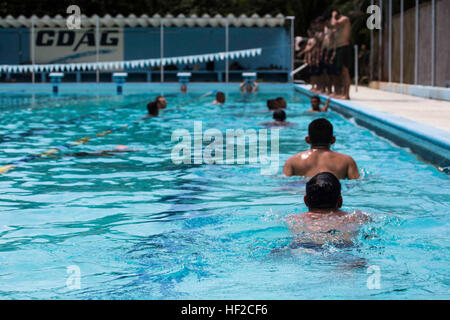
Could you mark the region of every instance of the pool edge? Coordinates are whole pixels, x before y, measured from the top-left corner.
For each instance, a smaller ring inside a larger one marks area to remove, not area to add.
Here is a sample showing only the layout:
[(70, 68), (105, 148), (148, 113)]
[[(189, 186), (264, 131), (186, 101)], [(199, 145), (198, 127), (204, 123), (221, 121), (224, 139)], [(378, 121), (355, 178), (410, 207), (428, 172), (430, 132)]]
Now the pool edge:
[[(411, 120), (384, 112), (377, 111), (366, 106), (351, 101), (343, 100), (331, 99), (330, 108), (347, 118), (354, 118), (356, 123), (365, 127), (373, 131), (377, 134), (391, 141), (401, 147), (406, 147), (426, 161), (438, 166), (444, 171), (450, 166), (450, 133), (433, 127), (415, 122)], [(295, 84), (294, 87), (295, 90), (310, 97), (316, 95), (310, 91), (304, 86)], [(325, 95), (318, 95), (322, 98), (327, 99)]]

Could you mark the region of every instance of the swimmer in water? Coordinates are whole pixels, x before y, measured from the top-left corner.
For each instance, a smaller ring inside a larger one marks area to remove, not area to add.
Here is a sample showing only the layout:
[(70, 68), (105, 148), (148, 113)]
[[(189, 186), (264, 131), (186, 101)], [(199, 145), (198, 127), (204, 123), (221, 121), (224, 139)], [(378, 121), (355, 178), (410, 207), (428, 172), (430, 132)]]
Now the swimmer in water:
[(148, 115), (150, 117), (158, 117), (160, 108), (159, 105), (160, 104), (156, 101), (152, 101), (147, 105)]
[(161, 109), (165, 109), (167, 106), (167, 102), (164, 96), (158, 96), (157, 98), (156, 96), (155, 102), (157, 102), (158, 108)]
[(258, 89), (258, 84), (254, 81), (245, 81), (240, 84), (240, 88), (241, 92), (248, 92), (246, 93), (256, 92)]
[(276, 110), (281, 109), (281, 107), (279, 103), (276, 99), (271, 99), (267, 100), (267, 106), (269, 111), (273, 111)]
[(132, 152), (136, 150), (130, 150), (127, 146), (123, 145), (119, 145), (114, 148), (115, 149), (105, 150), (101, 150), (93, 152), (78, 152), (72, 153), (67, 155), (69, 156), (80, 157), (89, 157), (87, 156), (99, 157), (103, 156), (105, 157), (109, 156), (113, 156), (118, 153), (121, 153)]
[(311, 145), (310, 150), (304, 151), (290, 157), (286, 162), (283, 169), (283, 174), (287, 176), (300, 176), (311, 177), (321, 172), (331, 172), (339, 179), (358, 179), (360, 176), (356, 163), (352, 157), (347, 155), (335, 152), (330, 149), (331, 145), (335, 143), (336, 139), (333, 135), (333, 126), (328, 120), (321, 118), (311, 122), (308, 128), (308, 135), (304, 140)]
[(320, 102), (320, 97), (316, 95), (317, 96), (313, 96), (310, 100), (311, 105), (311, 109), (307, 111), (310, 112), (325, 112), (328, 110), (330, 99), (328, 99), (325, 103), (323, 108), (320, 107), (321, 101)]
[(286, 114), (284, 110), (279, 109), (274, 112), (273, 113), (273, 119), (276, 121), (269, 122), (265, 122), (260, 124), (260, 125), (270, 127), (278, 127), (293, 126), (294, 124), (285, 121), (286, 119)]
[(215, 101), (214, 99), (213, 104), (224, 104), (226, 100), (226, 97), (224, 93), (220, 91), (219, 90), (216, 94)]
[(282, 97), (277, 97), (275, 100), (277, 101), (280, 108), (285, 109), (287, 108), (287, 104), (286, 100)]
[(296, 240), (289, 245), (293, 249), (300, 248), (315, 249), (320, 248), (324, 243), (329, 243), (338, 247), (346, 247), (354, 245), (352, 239), (358, 235), (360, 227), (369, 220), (369, 216), (359, 211), (351, 212), (340, 211), (343, 201), (341, 194), (341, 185), (339, 181), (332, 173), (326, 172), (321, 172), (310, 179), (306, 185), (306, 194), (304, 197), (304, 202), (308, 208), (307, 212), (291, 215), (286, 218), (289, 229), (297, 236)]
[(181, 86), (180, 90), (182, 93), (186, 93), (187, 91), (187, 86), (184, 82)]

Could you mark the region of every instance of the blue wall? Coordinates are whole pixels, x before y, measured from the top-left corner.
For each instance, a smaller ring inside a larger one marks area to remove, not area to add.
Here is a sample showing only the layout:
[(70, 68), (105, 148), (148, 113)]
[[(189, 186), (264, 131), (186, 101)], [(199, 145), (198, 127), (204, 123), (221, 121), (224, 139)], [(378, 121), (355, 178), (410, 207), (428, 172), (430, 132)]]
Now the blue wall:
[[(269, 67), (271, 64), (279, 66), (287, 71), (290, 67), (290, 39), (289, 32), (283, 28), (229, 28), (229, 51), (260, 47), (263, 49), (263, 54), (259, 57), (236, 59), (245, 69), (256, 69), (260, 67)], [(220, 51), (225, 51), (225, 28), (164, 28), (164, 55), (167, 57), (209, 53)], [(160, 32), (159, 28), (126, 28), (124, 36), (125, 45), (124, 54), (124, 59), (128, 60), (148, 58), (160, 58)], [(215, 63), (215, 70), (223, 70), (226, 64), (222, 61)], [(201, 69), (205, 68), (205, 64), (200, 64)], [(230, 65), (231, 63), (235, 60), (230, 60)]]
[(30, 62), (30, 33), (28, 28), (7, 28), (3, 29), (0, 29), (0, 64), (20, 64), (26, 62)]
[[(269, 67), (271, 63), (286, 70), (290, 69), (290, 38), (289, 31), (281, 27), (276, 28), (229, 28), (230, 50), (237, 50), (260, 47), (264, 50), (260, 57), (246, 58), (237, 60), (245, 69), (256, 69), (260, 67)], [(164, 39), (165, 43), (164, 47), (165, 57), (209, 53), (220, 51), (225, 51), (225, 28), (182, 28), (172, 27), (165, 28)], [(124, 60), (151, 58), (158, 58), (160, 54), (160, 28), (124, 28)], [(0, 32), (0, 64), (19, 64), (30, 61), (30, 30), (26, 28), (2, 28)], [(215, 63), (215, 70), (224, 70), (226, 64), (222, 61)], [(200, 64), (201, 69), (205, 69), (205, 64)], [(230, 59), (230, 64), (234, 61)]]

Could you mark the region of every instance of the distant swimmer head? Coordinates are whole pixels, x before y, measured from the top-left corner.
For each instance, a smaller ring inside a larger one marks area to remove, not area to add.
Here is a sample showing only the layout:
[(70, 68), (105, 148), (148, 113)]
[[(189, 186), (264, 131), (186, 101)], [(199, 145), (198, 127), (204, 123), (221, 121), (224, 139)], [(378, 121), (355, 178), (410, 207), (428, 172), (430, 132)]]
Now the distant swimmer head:
[(276, 99), (271, 99), (267, 100), (267, 106), (269, 110), (276, 110), (280, 108), (279, 104)]
[(119, 145), (115, 147), (114, 150), (121, 151), (125, 151), (129, 149), (128, 146), (124, 145)]
[(287, 108), (287, 104), (286, 100), (282, 97), (279, 97), (275, 99), (277, 102), (280, 108)]
[(273, 115), (273, 119), (276, 121), (284, 122), (286, 118), (286, 114), (284, 110), (279, 109), (279, 110), (274, 111)]
[(313, 147), (316, 146), (329, 146), (335, 143), (336, 139), (333, 135), (333, 126), (327, 119), (321, 118), (313, 121), (309, 124), (308, 131), (308, 135), (304, 140)]
[(164, 96), (159, 96), (157, 97), (156, 97), (155, 101), (157, 104), (159, 109), (163, 109), (167, 107), (167, 102)]
[(224, 93), (220, 91), (219, 90), (216, 94), (216, 99), (217, 103), (223, 104), (224, 102), (225, 104), (226, 98), (226, 97)]
[(306, 194), (304, 197), (304, 201), (309, 210), (316, 209), (339, 209), (342, 205), (343, 202), (341, 194), (341, 185), (339, 180), (332, 173), (326, 172), (321, 172), (313, 177), (307, 182), (306, 187)]
[(147, 107), (149, 115), (154, 116), (152, 117), (157, 117), (159, 113), (159, 110), (158, 103), (155, 101), (151, 102), (147, 105)]
[(310, 99), (310, 101), (312, 109), (316, 111), (320, 111), (320, 97), (316, 95), (314, 96)]
[(181, 86), (180, 90), (182, 90), (180, 91), (184, 93), (187, 92), (187, 88), (186, 84), (183, 83)]
[(251, 82), (247, 82), (246, 86), (245, 87), (246, 92), (252, 92), (253, 90), (253, 86)]

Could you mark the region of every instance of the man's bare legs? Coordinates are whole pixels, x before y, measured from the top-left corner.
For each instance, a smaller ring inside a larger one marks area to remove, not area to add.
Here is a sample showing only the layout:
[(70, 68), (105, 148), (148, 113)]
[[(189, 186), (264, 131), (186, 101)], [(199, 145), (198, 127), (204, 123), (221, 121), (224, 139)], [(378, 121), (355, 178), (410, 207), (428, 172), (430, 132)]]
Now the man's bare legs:
[(349, 71), (347, 67), (343, 66), (342, 69), (341, 74), (337, 77), (339, 78), (338, 85), (336, 92), (336, 94), (332, 96), (339, 99), (341, 99), (350, 100), (350, 96), (349, 94), (350, 90), (351, 80)]

